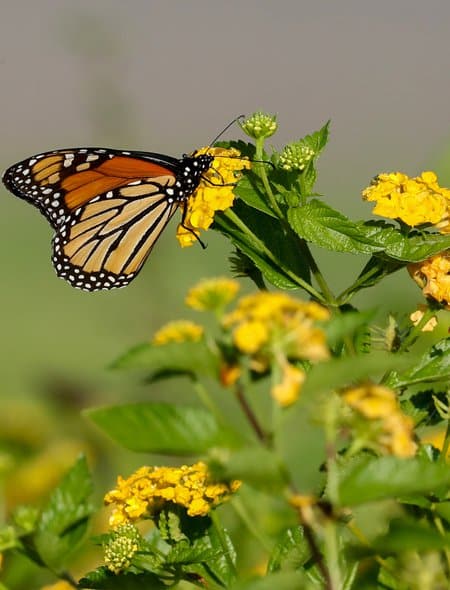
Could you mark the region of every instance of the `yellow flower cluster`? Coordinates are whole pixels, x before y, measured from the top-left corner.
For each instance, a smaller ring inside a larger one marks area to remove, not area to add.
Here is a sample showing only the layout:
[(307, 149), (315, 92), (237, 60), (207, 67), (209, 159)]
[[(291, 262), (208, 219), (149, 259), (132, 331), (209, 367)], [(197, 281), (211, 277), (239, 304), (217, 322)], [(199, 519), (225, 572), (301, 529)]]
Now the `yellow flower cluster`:
[(264, 291), (241, 298), (235, 308), (223, 318), (223, 327), (231, 329), (234, 344), (240, 352), (250, 357), (250, 369), (260, 372), (267, 371), (273, 360), (277, 364), (282, 379), (272, 388), (272, 396), (283, 406), (289, 405), (297, 399), (305, 376), (303, 371), (289, 363), (288, 360), (306, 360), (315, 362), (327, 359), (329, 355), (324, 332), (315, 322), (329, 320), (329, 311), (315, 302), (305, 302), (297, 300), (284, 293), (273, 293)]
[(172, 342), (198, 342), (203, 336), (204, 331), (203, 327), (191, 321), (185, 320), (177, 320), (168, 323), (162, 327), (154, 334), (152, 343), (158, 345), (163, 345)]
[(183, 225), (178, 225), (177, 238), (182, 247), (191, 246), (196, 240), (195, 236), (199, 236), (201, 230), (207, 230), (213, 222), (215, 212), (225, 210), (232, 206), (235, 197), (233, 190), (240, 177), (241, 170), (250, 168), (250, 163), (247, 159), (240, 157), (240, 152), (235, 149), (230, 149), (206, 147), (196, 151), (195, 156), (207, 153), (215, 157), (209, 170), (204, 173), (198, 187), (189, 199)]
[(439, 225), (441, 233), (450, 232), (450, 225), (448, 221), (450, 210), (450, 189), (440, 187), (434, 172), (428, 171), (422, 173), (419, 177), (411, 178), (400, 172), (379, 174), (370, 186), (363, 191), (363, 198), (369, 201), (375, 201), (376, 205), (373, 211), (376, 214), (393, 219), (399, 219), (413, 227), (423, 224)]
[(117, 488), (107, 493), (104, 500), (107, 505), (114, 504), (114, 509), (110, 519), (110, 526), (114, 528), (120, 525), (146, 518), (150, 518), (168, 504), (175, 504), (185, 508), (189, 516), (205, 516), (214, 507), (228, 499), (230, 495), (240, 487), (240, 481), (233, 481), (228, 484), (212, 482), (206, 465), (202, 461), (190, 466), (184, 465), (180, 467), (142, 467), (127, 479), (118, 476)]
[(237, 281), (223, 277), (207, 279), (201, 281), (189, 290), (185, 300), (186, 305), (196, 310), (203, 311), (220, 311), (234, 299), (239, 289), (239, 285)]
[(306, 359), (313, 361), (325, 360), (329, 355), (323, 330), (314, 326), (315, 321), (324, 321), (330, 318), (329, 310), (314, 302), (306, 302), (298, 300), (282, 292), (271, 292), (263, 291), (240, 298), (235, 310), (226, 315), (223, 321), (224, 327), (234, 327), (233, 335), (234, 343), (241, 352), (252, 355), (259, 353), (263, 353), (266, 346), (281, 348), (289, 358)]
[(408, 265), (408, 271), (417, 284), (421, 287), (424, 295), (431, 298), (445, 306), (447, 310), (450, 310), (450, 249), (424, 261)]
[(346, 390), (342, 395), (344, 402), (359, 414), (370, 421), (379, 421), (380, 429), (376, 434), (376, 442), (385, 452), (400, 457), (411, 457), (416, 453), (417, 446), (413, 439), (413, 420), (402, 413), (394, 391), (384, 386), (369, 383), (364, 385)]

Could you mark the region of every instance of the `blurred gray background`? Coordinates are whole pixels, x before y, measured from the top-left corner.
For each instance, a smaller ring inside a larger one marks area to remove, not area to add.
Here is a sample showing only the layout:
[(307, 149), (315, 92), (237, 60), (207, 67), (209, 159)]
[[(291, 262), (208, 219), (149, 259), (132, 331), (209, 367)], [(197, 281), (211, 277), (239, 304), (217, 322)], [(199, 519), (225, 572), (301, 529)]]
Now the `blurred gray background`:
[[(360, 192), (379, 171), (401, 170), (413, 176), (428, 168), (438, 168), (448, 183), (446, 156), (450, 130), (450, 1), (412, 0), (366, 2), (359, 0), (310, 1), (278, 0), (171, 0), (77, 0), (1, 1), (0, 29), (0, 161), (1, 169), (34, 153), (58, 147), (93, 145), (149, 150), (178, 155), (207, 144), (233, 117), (259, 109), (279, 114), (279, 132), (272, 140), (276, 148), (319, 128), (330, 117), (332, 121), (330, 145), (321, 159), (318, 189), (332, 205), (353, 217), (368, 216), (371, 208), (360, 201)], [(3, 284), (0, 291), (2, 395), (24, 394), (38, 388), (39, 379), (47, 374), (99, 380), (109, 396), (105, 366), (128, 346), (148, 338), (163, 321), (188, 315), (182, 303), (187, 288), (201, 277), (227, 273), (229, 246), (218, 236), (207, 234), (208, 249), (192, 248), (181, 251), (174, 237), (176, 221), (169, 226), (138, 279), (125, 290), (91, 294), (76, 291), (56, 277), (49, 262), (51, 230), (35, 209), (0, 189), (0, 265)], [(359, 270), (363, 260), (317, 254), (333, 286), (340, 287)], [(422, 297), (404, 274), (388, 283), (390, 304), (410, 307)], [(384, 303), (386, 291), (378, 290), (357, 299), (360, 306)], [(226, 137), (242, 137), (237, 126)]]

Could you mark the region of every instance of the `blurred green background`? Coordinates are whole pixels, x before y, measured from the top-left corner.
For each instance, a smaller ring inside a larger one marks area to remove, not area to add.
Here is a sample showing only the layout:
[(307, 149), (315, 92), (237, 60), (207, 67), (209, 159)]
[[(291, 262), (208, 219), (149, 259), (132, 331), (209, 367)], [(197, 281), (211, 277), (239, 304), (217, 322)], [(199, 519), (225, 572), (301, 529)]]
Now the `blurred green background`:
[[(177, 156), (207, 144), (233, 117), (260, 109), (279, 114), (279, 132), (272, 140), (276, 148), (318, 128), (331, 117), (331, 142), (321, 160), (318, 189), (331, 204), (354, 218), (369, 216), (370, 206), (361, 202), (360, 192), (379, 171), (401, 170), (413, 176), (428, 168), (438, 169), (442, 185), (450, 182), (447, 163), (450, 131), (450, 77), (448, 71), (450, 4), (446, 1), (399, 0), (319, 2), (312, 0), (229, 0), (225, 3), (208, 0), (132, 0), (126, 3), (115, 0), (40, 0), (3, 2), (0, 23), (0, 168), (33, 154), (55, 148), (89, 145), (155, 151)], [(195, 246), (181, 251), (175, 239), (176, 220), (168, 227), (138, 279), (124, 290), (93, 294), (76, 291), (56, 277), (50, 263), (50, 228), (36, 210), (0, 188), (1, 344), (0, 434), (3, 472), (12, 478), (14, 491), (6, 497), (13, 504), (20, 499), (17, 471), (51, 449), (60, 449), (54, 465), (63, 464), (74, 448), (89, 446), (99, 469), (110, 464), (98, 450), (117, 452), (79, 417), (79, 410), (94, 404), (139, 399), (193, 399), (184, 380), (148, 388), (133, 377), (111, 373), (106, 366), (131, 345), (148, 338), (164, 321), (190, 315), (182, 303), (187, 288), (202, 277), (228, 273), (230, 246), (214, 233), (207, 234), (208, 250)], [(422, 296), (403, 271), (369, 294), (361, 294), (355, 304), (409, 311)], [(318, 258), (333, 287), (342, 289), (365, 261), (349, 256), (336, 258), (318, 251)], [(37, 497), (46, 490), (42, 469), (37, 468)], [(129, 471), (143, 459), (127, 455), (121, 458)], [(26, 488), (33, 479), (26, 470), (21, 485)], [(237, 125), (226, 137), (241, 137)]]

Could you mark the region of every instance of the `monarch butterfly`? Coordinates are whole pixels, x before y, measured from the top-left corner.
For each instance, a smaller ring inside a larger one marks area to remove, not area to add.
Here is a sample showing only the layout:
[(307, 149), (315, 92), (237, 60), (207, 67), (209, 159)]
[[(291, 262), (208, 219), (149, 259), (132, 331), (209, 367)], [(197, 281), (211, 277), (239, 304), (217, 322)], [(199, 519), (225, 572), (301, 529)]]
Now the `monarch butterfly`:
[(204, 173), (211, 167), (214, 157), (208, 154), (185, 156), (179, 159), (158, 153), (97, 148), (72, 148), (41, 153), (11, 166), (4, 174), (3, 181), (8, 190), (37, 207), (54, 229), (52, 261), (58, 276), (69, 282), (72, 286), (88, 291), (93, 291), (124, 287), (137, 276), (156, 241), (178, 207), (183, 206), (183, 220), (188, 199), (196, 190)]

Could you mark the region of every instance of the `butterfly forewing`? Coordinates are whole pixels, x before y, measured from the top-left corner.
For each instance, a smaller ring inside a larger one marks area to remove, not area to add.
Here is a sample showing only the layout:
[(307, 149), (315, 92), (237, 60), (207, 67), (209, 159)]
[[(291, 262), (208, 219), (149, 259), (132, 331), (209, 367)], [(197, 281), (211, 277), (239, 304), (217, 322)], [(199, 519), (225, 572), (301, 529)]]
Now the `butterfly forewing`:
[(58, 275), (76, 287), (91, 291), (125, 286), (136, 276), (160, 234), (179, 205), (184, 204), (198, 185), (202, 172), (210, 167), (212, 160), (211, 156), (185, 157), (179, 160), (165, 155), (142, 152), (129, 152), (99, 148), (76, 148), (43, 153), (18, 163), (7, 170), (3, 178), (5, 185), (11, 192), (35, 205), (47, 218), (56, 232), (53, 241), (53, 262)]

